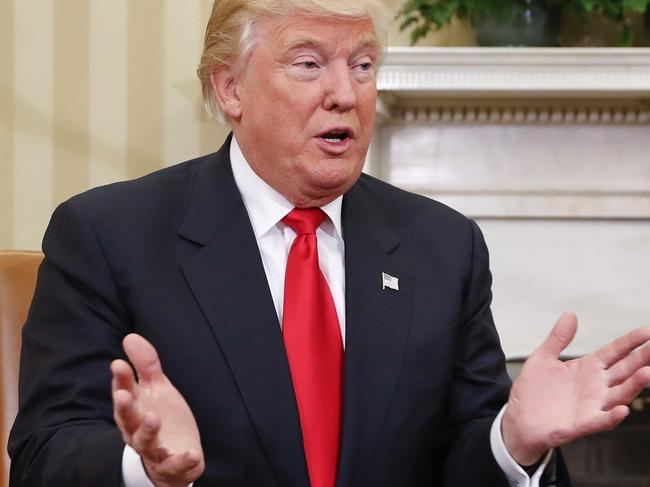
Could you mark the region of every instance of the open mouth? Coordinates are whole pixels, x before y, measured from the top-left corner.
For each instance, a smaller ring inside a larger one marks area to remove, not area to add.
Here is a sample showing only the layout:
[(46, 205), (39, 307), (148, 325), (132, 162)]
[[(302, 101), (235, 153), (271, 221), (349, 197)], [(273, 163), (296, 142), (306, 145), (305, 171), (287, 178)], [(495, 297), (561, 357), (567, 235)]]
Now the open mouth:
[(318, 137), (330, 143), (339, 143), (349, 138), (352, 135), (346, 130), (333, 130), (322, 134)]

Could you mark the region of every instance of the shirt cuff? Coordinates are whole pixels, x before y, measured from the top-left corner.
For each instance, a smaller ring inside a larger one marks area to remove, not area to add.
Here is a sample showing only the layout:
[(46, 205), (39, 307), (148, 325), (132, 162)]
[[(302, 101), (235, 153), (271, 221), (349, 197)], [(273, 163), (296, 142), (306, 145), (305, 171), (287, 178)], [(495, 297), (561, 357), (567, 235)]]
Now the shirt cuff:
[(155, 487), (147, 475), (139, 455), (133, 448), (126, 444), (125, 446), (122, 458), (122, 472), (124, 484), (125, 487)]
[(509, 482), (512, 487), (539, 487), (540, 479), (545, 470), (552, 458), (553, 450), (550, 449), (539, 466), (531, 477), (523, 469), (510, 455), (504, 443), (501, 430), (502, 419), (507, 405), (504, 405), (492, 424), (490, 435), (490, 443), (493, 454), (499, 466), (507, 477)]

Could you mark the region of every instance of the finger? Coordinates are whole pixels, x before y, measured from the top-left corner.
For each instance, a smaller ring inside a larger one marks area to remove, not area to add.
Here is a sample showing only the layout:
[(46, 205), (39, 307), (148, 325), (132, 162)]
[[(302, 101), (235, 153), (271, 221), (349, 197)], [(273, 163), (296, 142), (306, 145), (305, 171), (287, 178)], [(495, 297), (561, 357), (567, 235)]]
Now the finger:
[(548, 336), (538, 350), (550, 355), (558, 359), (562, 351), (568, 346), (575, 336), (577, 329), (577, 318), (575, 314), (570, 312), (566, 312), (558, 320)]
[(650, 344), (649, 344), (631, 352), (628, 356), (618, 361), (607, 370), (608, 382), (610, 386), (614, 386), (620, 384), (625, 381), (637, 371), (641, 368), (650, 365)]
[(644, 367), (639, 369), (628, 379), (619, 385), (610, 389), (608, 402), (605, 406), (605, 410), (608, 410), (618, 405), (625, 405), (630, 403), (633, 399), (637, 397), (642, 390), (650, 383), (650, 367)]
[(164, 377), (158, 355), (154, 347), (145, 339), (139, 335), (135, 334), (128, 334), (123, 341), (123, 347), (129, 359), (133, 365), (136, 371), (140, 381), (151, 382), (155, 382), (160, 380)]
[(599, 418), (599, 422), (592, 432), (592, 433), (610, 430), (617, 426), (629, 415), (630, 411), (628, 407), (624, 405), (619, 405), (607, 411), (602, 412)]
[(638, 347), (650, 340), (650, 328), (639, 328), (617, 339), (594, 352), (607, 369), (617, 362), (625, 357)]
[(200, 453), (193, 449), (181, 454), (169, 456), (157, 470), (160, 475), (167, 478), (181, 478), (184, 482), (189, 483), (201, 474), (203, 469), (203, 462)]
[[(600, 411), (588, 421), (581, 425), (579, 429), (573, 437), (573, 439), (580, 438), (588, 435), (613, 429), (617, 426), (629, 415), (630, 411), (628, 407), (623, 405), (618, 405), (606, 411)], [(555, 446), (561, 446), (567, 442), (563, 442)]]
[(113, 392), (114, 413), (114, 417), (118, 426), (122, 432), (126, 439), (131, 437), (137, 431), (141, 424), (142, 418), (138, 410), (132, 395), (127, 390), (119, 389)]
[(157, 463), (163, 462), (170, 454), (160, 446), (159, 438), (159, 434), (161, 427), (161, 421), (159, 417), (153, 413), (147, 413), (144, 418), (140, 428), (133, 434), (133, 447), (138, 453), (142, 457), (150, 462)]
[(117, 359), (111, 363), (112, 381), (112, 392), (121, 389), (128, 391), (135, 397), (137, 392), (137, 385), (133, 371), (130, 365), (126, 361)]

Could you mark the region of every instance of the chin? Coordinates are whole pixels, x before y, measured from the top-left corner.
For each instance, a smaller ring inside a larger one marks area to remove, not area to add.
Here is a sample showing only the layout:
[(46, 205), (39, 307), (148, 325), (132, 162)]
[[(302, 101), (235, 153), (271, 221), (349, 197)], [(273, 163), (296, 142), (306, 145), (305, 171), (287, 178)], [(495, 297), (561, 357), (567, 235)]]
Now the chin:
[(347, 191), (359, 177), (361, 171), (352, 171), (347, 170), (324, 174), (317, 174), (313, 179), (313, 185), (325, 190), (343, 192)]
[(363, 161), (360, 162), (341, 159), (329, 159), (322, 162), (319, 168), (320, 170), (314, 172), (312, 176), (314, 182), (320, 182), (320, 185), (326, 187), (336, 187), (350, 185), (358, 178), (363, 167)]

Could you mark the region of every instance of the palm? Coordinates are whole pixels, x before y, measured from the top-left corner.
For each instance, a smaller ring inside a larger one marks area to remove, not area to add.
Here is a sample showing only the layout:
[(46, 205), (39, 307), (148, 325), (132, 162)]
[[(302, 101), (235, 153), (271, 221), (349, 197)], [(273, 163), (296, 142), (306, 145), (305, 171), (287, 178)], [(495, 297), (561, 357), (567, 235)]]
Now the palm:
[(159, 437), (160, 444), (171, 454), (194, 449), (198, 451), (201, 447), (198, 429), (191, 411), (184, 398), (165, 376), (157, 383), (144, 383), (140, 382), (139, 393), (136, 398), (137, 408), (144, 413), (152, 413), (160, 418), (161, 422)]
[(506, 445), (517, 461), (523, 464), (533, 463), (548, 449), (560, 446), (577, 438), (596, 432), (613, 428), (623, 420), (629, 412), (627, 405), (650, 380), (650, 346), (636, 349), (650, 339), (650, 329), (639, 329), (584, 357), (564, 362), (559, 360), (559, 354), (573, 339), (577, 325), (576, 316), (568, 314), (562, 317), (547, 340), (527, 361), (511, 392), (503, 422), (503, 434)]

